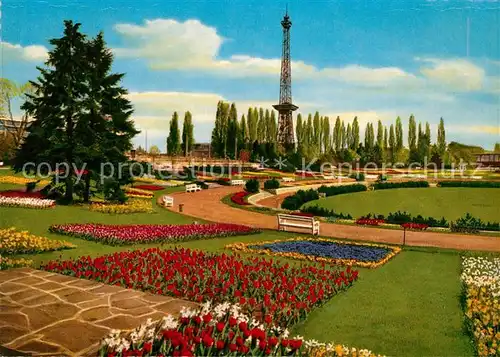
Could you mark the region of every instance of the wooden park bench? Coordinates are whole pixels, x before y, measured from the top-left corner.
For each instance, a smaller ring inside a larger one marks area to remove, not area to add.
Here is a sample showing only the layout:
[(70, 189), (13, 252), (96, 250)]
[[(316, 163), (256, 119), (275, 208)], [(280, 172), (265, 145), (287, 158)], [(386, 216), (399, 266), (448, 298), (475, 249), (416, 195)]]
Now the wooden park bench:
[(236, 180), (231, 180), (230, 183), (232, 186), (239, 185), (245, 185), (245, 181), (240, 179)]
[(320, 222), (315, 220), (314, 217), (307, 217), (294, 215), (282, 214), (278, 214), (278, 229), (283, 231), (287, 231), (287, 227), (305, 229), (311, 229), (311, 234), (315, 235), (319, 235), (320, 231)]
[(282, 180), (284, 182), (294, 182), (295, 180), (294, 178), (290, 177), (283, 177)]
[(174, 201), (173, 197), (169, 196), (163, 196), (163, 203), (165, 207), (173, 207), (174, 205)]
[(202, 187), (196, 184), (189, 184), (185, 186), (185, 191), (188, 192), (194, 192), (201, 191)]

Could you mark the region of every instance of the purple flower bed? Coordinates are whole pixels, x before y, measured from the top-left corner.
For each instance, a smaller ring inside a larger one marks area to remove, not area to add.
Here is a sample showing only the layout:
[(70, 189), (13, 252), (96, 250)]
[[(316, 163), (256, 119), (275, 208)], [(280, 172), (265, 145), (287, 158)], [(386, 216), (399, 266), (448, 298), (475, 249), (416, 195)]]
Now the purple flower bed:
[(341, 244), (333, 242), (319, 241), (297, 240), (295, 241), (288, 241), (278, 242), (261, 245), (250, 246), (251, 249), (267, 249), (273, 252), (282, 253), (297, 253), (305, 255), (310, 255), (320, 257), (338, 259), (352, 259), (363, 262), (377, 262), (383, 259), (392, 252), (391, 249), (387, 248), (349, 244)]

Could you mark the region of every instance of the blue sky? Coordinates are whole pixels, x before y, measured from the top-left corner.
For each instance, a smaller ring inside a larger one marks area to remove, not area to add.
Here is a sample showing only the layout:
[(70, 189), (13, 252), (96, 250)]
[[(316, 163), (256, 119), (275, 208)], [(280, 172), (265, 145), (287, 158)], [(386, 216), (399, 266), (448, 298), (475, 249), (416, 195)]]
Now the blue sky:
[[(388, 125), (399, 115), (404, 121), (413, 113), (417, 120), (430, 122), (434, 130), (441, 116), (445, 119), (448, 139), (491, 148), (500, 138), (500, 2), (491, 0), (449, 1), (290, 1), (288, 7), (292, 21), (293, 97), (303, 114), (316, 111), (333, 119), (338, 115), (349, 122), (356, 114), (363, 124), (380, 119)], [(209, 141), (217, 100), (236, 101), (240, 113), (246, 113), (248, 106), (261, 105), (269, 108), (277, 101), (279, 89), (279, 60), (282, 34), (279, 22), (283, 15), (286, 1), (187, 1), (129, 1), (7, 0), (2, 3), (2, 76), (22, 83), (37, 76), (36, 66), (42, 64), (49, 46), (48, 39), (61, 36), (63, 19), (71, 19), (82, 24), (82, 30), (92, 36), (102, 29), (108, 44), (116, 54), (115, 71), (127, 73), (124, 81), (136, 110), (134, 116), (137, 125), (143, 132), (136, 139), (136, 144), (143, 143), (146, 129), (151, 143), (164, 149), (169, 120), (174, 110), (193, 112), (196, 141)], [(470, 24), (468, 57), (466, 29), (467, 18)]]

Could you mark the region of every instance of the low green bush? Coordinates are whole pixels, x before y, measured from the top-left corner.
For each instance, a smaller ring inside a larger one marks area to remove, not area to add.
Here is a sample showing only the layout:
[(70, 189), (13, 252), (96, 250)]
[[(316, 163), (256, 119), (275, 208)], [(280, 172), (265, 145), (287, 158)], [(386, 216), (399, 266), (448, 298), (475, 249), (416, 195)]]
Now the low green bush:
[(429, 182), (427, 181), (408, 181), (406, 182), (380, 182), (374, 183), (372, 187), (376, 190), (388, 189), (405, 188), (422, 188), (429, 187)]
[(280, 182), (275, 178), (268, 180), (264, 182), (264, 188), (267, 189), (278, 189), (280, 186)]
[(337, 195), (342, 194), (357, 192), (367, 191), (367, 187), (365, 185), (361, 184), (350, 184), (352, 185), (332, 186), (321, 186), (318, 190), (318, 192), (323, 193), (328, 197)]
[(255, 179), (251, 179), (246, 181), (245, 188), (246, 191), (251, 193), (255, 193), (259, 192), (260, 185), (258, 180)]
[(365, 181), (365, 174), (363, 173), (354, 173), (350, 175), (349, 174), (349, 178), (355, 179), (356, 181), (360, 182)]
[(440, 187), (460, 187), (481, 188), (500, 188), (500, 182), (490, 181), (442, 181), (438, 183), (439, 188)]
[(441, 219), (436, 219), (432, 217), (425, 217), (418, 215), (414, 217), (409, 213), (405, 212), (398, 211), (393, 213), (389, 213), (385, 219), (387, 223), (399, 224), (408, 223), (412, 223), (425, 224), (431, 227), (449, 227), (449, 224), (443, 216)]

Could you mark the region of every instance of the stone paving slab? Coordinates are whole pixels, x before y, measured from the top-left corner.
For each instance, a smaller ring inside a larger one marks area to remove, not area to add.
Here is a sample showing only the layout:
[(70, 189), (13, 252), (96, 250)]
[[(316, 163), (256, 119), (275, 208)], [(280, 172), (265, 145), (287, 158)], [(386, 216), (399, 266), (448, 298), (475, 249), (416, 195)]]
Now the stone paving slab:
[(96, 282), (27, 268), (0, 271), (0, 345), (10, 349), (41, 356), (80, 356), (95, 355), (101, 340), (111, 329), (130, 330), (145, 322), (148, 318), (159, 319), (167, 314), (178, 315), (182, 306), (196, 307), (195, 303), (164, 296), (160, 296)]

